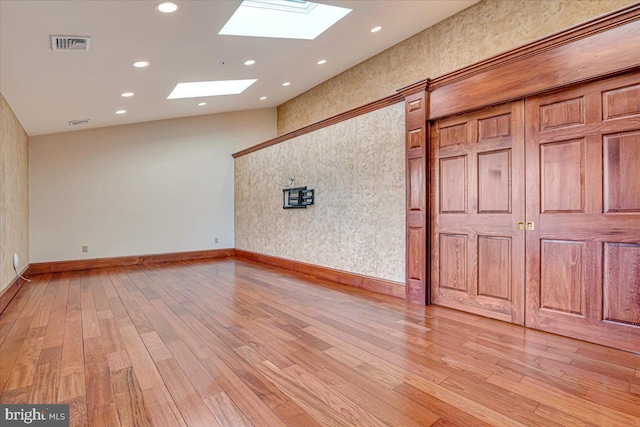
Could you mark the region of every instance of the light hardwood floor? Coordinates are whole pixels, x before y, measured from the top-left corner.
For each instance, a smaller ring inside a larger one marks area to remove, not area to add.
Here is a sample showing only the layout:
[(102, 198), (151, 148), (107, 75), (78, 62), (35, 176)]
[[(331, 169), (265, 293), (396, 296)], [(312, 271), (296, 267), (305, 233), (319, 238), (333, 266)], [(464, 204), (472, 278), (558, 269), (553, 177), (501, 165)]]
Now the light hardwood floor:
[(70, 403), (73, 426), (161, 426), (297, 426), (333, 425), (394, 426), (575, 426), (640, 426), (640, 356), (443, 308), (414, 306), (396, 299), (240, 260), (223, 259), (40, 275), (21, 291), (0, 318), (0, 403)]

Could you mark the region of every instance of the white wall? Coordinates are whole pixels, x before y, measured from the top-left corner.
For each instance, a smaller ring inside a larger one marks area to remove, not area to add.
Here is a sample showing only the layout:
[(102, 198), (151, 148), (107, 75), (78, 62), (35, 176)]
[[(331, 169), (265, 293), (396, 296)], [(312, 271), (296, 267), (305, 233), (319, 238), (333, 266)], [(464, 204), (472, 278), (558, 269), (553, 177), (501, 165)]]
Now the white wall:
[[(30, 143), (30, 262), (37, 262), (163, 253), (234, 247), (234, 178), (232, 153), (274, 137), (276, 132), (276, 109), (257, 110), (183, 118), (32, 137)], [(89, 253), (81, 253), (82, 244), (89, 246)]]

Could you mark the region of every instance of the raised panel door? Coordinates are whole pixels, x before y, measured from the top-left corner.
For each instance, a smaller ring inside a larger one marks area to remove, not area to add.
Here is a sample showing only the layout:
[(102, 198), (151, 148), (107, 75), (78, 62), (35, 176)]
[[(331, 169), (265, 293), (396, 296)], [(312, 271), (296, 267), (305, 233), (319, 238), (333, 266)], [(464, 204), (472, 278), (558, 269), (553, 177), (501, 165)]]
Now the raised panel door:
[(520, 324), (524, 323), (524, 230), (517, 230), (517, 221), (524, 221), (524, 105), (522, 100), (464, 115), (438, 120), (431, 127), (431, 147), (433, 158), (431, 176), (431, 189), (433, 193), (431, 246), (432, 280), (432, 303)]
[(640, 75), (636, 73), (526, 99), (526, 217), (536, 228), (526, 233), (526, 326), (640, 353), (640, 96)]

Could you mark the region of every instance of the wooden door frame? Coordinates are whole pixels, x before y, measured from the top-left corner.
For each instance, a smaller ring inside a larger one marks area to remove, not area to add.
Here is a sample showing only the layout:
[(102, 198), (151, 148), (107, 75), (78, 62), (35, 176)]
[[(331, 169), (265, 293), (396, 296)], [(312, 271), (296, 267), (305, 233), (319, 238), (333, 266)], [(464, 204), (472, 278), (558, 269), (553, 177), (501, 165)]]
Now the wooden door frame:
[(428, 221), (431, 204), (429, 200), (427, 191), (429, 179), (429, 127), (427, 122), (429, 101), (429, 80), (424, 80), (401, 90), (405, 103), (406, 199), (406, 243), (405, 298), (409, 302), (422, 305), (429, 304), (430, 298), (429, 276), (430, 272), (425, 254), (429, 251), (428, 238), (429, 234)]
[[(526, 45), (431, 80), (427, 79), (398, 90), (405, 101), (406, 123), (406, 159), (407, 163), (406, 186), (407, 190), (406, 213), (406, 301), (422, 305), (430, 304), (429, 255), (430, 225), (433, 219), (432, 204), (433, 193), (428, 177), (433, 166), (433, 157), (426, 142), (430, 123), (435, 119), (471, 111), (574, 85), (630, 72), (640, 72), (640, 63), (635, 46), (640, 46), (640, 3), (636, 3)], [(418, 183), (415, 178), (420, 176), (419, 168), (422, 168), (422, 178)]]

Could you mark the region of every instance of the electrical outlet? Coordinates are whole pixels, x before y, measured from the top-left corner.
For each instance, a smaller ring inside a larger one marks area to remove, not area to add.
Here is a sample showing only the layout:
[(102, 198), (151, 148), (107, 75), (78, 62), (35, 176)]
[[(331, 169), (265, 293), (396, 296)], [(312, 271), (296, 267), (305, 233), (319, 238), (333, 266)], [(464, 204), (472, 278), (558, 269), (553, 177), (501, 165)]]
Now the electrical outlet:
[(218, 241), (218, 237), (215, 237), (214, 239), (214, 243), (216, 243), (217, 245)]
[(82, 251), (83, 253), (87, 253), (88, 251), (88, 245), (82, 245)]

